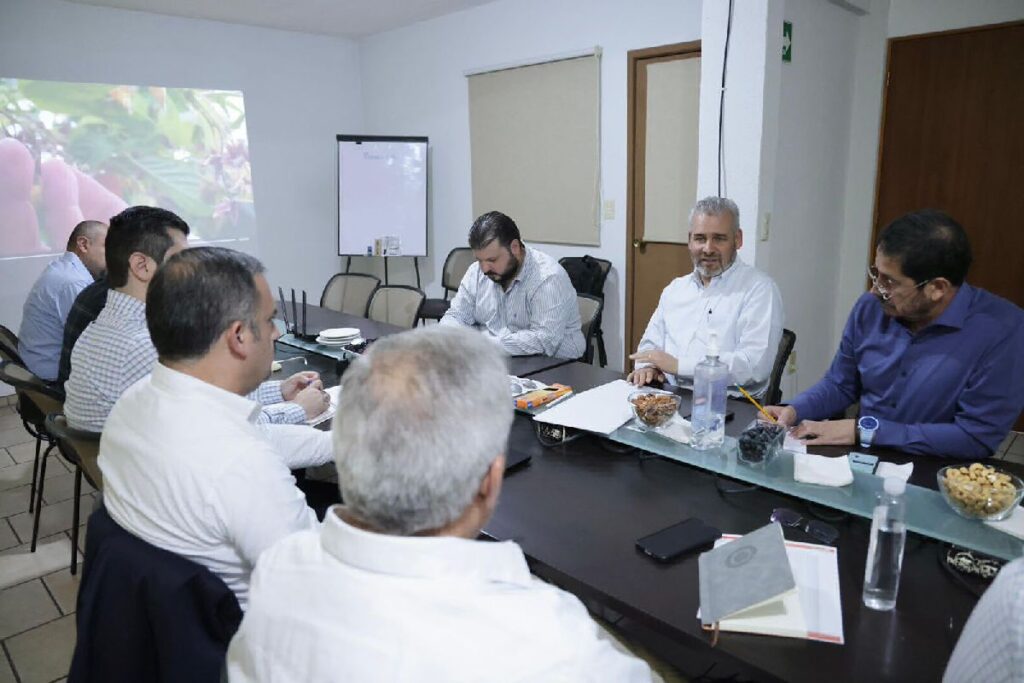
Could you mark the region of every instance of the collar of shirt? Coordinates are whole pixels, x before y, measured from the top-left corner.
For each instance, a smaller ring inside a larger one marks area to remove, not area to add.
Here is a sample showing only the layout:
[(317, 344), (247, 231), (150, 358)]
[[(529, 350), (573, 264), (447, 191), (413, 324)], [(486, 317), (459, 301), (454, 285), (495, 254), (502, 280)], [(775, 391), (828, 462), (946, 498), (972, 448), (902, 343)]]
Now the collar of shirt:
[(191, 400), (196, 397), (209, 401), (248, 422), (255, 423), (261, 411), (260, 404), (194, 377), (168, 367), (161, 362), (157, 362), (152, 371), (152, 383), (154, 387), (171, 395), (179, 397), (183, 400)]
[(78, 255), (73, 252), (67, 251), (60, 257), (60, 261), (78, 274), (85, 278), (87, 278), (91, 281), (93, 279), (92, 275), (88, 270)]
[(432, 578), (459, 576), (464, 578), (523, 585), (530, 585), (531, 577), (522, 552), (516, 544), (510, 542), (494, 543), (451, 537), (404, 537), (366, 531), (346, 523), (339, 515), (340, 506), (334, 506), (328, 511), (321, 529), (321, 542), (324, 550), (344, 564), (373, 573), (407, 577)]
[(951, 302), (947, 307), (928, 327), (940, 326), (958, 329), (962, 329), (968, 315), (973, 297), (973, 288), (965, 282), (958, 289)]
[(104, 308), (105, 316), (121, 320), (145, 323), (145, 319), (146, 311), (145, 302), (125, 293), (113, 289), (108, 292), (107, 302)]

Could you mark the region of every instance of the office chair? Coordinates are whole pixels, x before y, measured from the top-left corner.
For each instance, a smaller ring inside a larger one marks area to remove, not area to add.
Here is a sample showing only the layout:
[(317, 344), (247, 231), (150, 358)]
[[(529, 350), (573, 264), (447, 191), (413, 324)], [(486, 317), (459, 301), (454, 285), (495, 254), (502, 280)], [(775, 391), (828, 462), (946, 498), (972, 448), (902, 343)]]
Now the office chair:
[(329, 280), (323, 291), (319, 306), (343, 313), (365, 317), (372, 294), (380, 284), (380, 279), (372, 275), (355, 273), (338, 273)]
[(581, 322), (581, 329), (585, 342), (585, 351), (581, 361), (589, 364), (593, 362), (595, 336), (598, 332), (597, 322), (599, 321), (603, 306), (603, 300), (599, 297), (588, 294), (577, 294), (577, 301)]
[(789, 357), (795, 345), (796, 336), (794, 332), (784, 328), (772, 370), (770, 374), (768, 387), (764, 396), (765, 405), (778, 405), (782, 399), (782, 393), (780, 388), (782, 375)]
[[(569, 275), (574, 287), (578, 293), (596, 296), (604, 302), (604, 287), (612, 266), (609, 260), (585, 255), (581, 257), (562, 257), (559, 262)], [(595, 323), (595, 336), (600, 367), (605, 367), (607, 363), (607, 358), (601, 325), (603, 309), (603, 304)]]
[(440, 320), (447, 311), (450, 305), (449, 294), (457, 291), (466, 272), (475, 260), (471, 249), (463, 247), (452, 249), (449, 253), (443, 266), (441, 284), (444, 292), (443, 299), (428, 298), (424, 301), (420, 316), (421, 320)]
[[(75, 467), (73, 520), (71, 532), (72, 555), (70, 573), (75, 576), (77, 569), (77, 563), (81, 486), (83, 474), (90, 485), (97, 490), (102, 490), (102, 476), (97, 463), (101, 433), (76, 429), (70, 426), (62, 414), (50, 414), (46, 419), (45, 426), (47, 431), (56, 441), (58, 449), (62, 456)], [(37, 534), (38, 520), (39, 516), (37, 512), (34, 523), (33, 536)], [(45, 469), (46, 461), (44, 457), (41, 467), (41, 478), (45, 477)]]
[(367, 313), (369, 319), (411, 329), (418, 323), (425, 295), (420, 289), (405, 285), (385, 285), (377, 288), (371, 297)]

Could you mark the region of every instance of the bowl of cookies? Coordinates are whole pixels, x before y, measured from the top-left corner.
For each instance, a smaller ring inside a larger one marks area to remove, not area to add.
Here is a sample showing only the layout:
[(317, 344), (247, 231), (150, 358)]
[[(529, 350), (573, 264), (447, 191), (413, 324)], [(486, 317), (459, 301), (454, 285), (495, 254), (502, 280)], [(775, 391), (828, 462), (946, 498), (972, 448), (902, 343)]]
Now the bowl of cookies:
[(955, 512), (966, 518), (990, 521), (998, 521), (1008, 518), (1024, 497), (1024, 482), (1020, 477), (978, 462), (967, 465), (942, 467), (937, 474), (938, 488), (945, 500)]
[(628, 400), (638, 424), (645, 430), (655, 430), (668, 424), (678, 411), (681, 401), (681, 397), (671, 392), (650, 388), (644, 388), (630, 393)]

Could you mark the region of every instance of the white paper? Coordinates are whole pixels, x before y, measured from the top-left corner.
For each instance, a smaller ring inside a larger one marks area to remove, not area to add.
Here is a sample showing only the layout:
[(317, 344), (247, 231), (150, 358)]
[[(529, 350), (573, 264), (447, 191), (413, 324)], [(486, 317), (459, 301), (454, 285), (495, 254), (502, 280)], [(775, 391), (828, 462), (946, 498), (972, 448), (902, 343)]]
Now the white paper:
[(794, 453), (807, 453), (807, 444), (803, 441), (794, 437), (787, 431), (783, 445), (784, 450)]
[(315, 426), (330, 419), (335, 415), (340, 395), (341, 386), (337, 385), (325, 390), (330, 398), (330, 405), (320, 414), (312, 418), (306, 420), (306, 425)]
[[(797, 587), (796, 591), (780, 600), (720, 621), (721, 630), (789, 636), (844, 645), (837, 549), (829, 546), (791, 541), (785, 541), (787, 554)], [(716, 547), (738, 538), (736, 534), (725, 534), (715, 543)]]
[(536, 421), (599, 433), (608, 435), (634, 417), (627, 398), (636, 387), (620, 379), (575, 395), (534, 417)]
[(797, 453), (793, 455), (794, 465), (794, 478), (797, 482), (827, 486), (838, 487), (846, 486), (852, 483), (854, 479), (847, 456), (834, 458), (806, 453)]

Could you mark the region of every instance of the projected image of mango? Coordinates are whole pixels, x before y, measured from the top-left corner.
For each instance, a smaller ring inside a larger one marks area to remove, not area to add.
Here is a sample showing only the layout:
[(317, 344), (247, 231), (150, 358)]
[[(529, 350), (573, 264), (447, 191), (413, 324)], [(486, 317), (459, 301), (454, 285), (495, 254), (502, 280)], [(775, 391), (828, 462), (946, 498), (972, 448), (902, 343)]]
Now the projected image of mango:
[(210, 241), (251, 237), (255, 230), (252, 185), (242, 92), (230, 91), (0, 79), (0, 257), (25, 256), (63, 251), (70, 231), (84, 218), (105, 221), (128, 205), (145, 204), (170, 209), (189, 222), (194, 240)]

